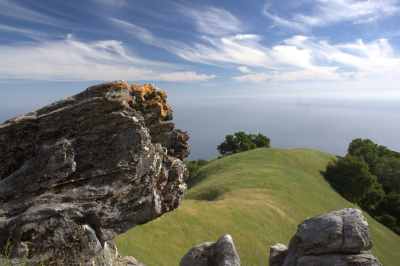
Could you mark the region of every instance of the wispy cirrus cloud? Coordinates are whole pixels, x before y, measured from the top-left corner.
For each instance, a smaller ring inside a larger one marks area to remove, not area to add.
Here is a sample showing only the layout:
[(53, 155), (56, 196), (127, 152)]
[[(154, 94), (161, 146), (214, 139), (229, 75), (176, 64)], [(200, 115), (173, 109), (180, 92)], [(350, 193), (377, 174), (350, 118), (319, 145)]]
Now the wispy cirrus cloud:
[(113, 24), (121, 29), (133, 37), (143, 42), (144, 43), (162, 48), (164, 45), (160, 38), (158, 38), (152, 34), (149, 30), (133, 23), (123, 20), (115, 18), (109, 18), (109, 19)]
[(17, 27), (13, 26), (5, 25), (0, 24), (0, 32), (16, 33), (29, 39), (36, 40), (41, 40), (49, 37), (49, 34), (34, 30), (26, 28), (21, 27)]
[(252, 34), (237, 34), (226, 36), (203, 36), (199, 42), (195, 42), (191, 44), (173, 40), (158, 37), (148, 30), (133, 23), (118, 19), (112, 18), (111, 21), (122, 30), (128, 33), (131, 37), (139, 40), (147, 44), (164, 49), (176, 55), (181, 58), (191, 62), (207, 64), (213, 65), (222, 63), (264, 66), (268, 60), (267, 56), (263, 49), (259, 44), (260, 36)]
[(186, 6), (179, 6), (178, 10), (181, 14), (190, 18), (194, 23), (198, 32), (208, 35), (217, 36), (223, 36), (237, 33), (245, 31), (243, 25), (239, 19), (227, 10), (220, 8), (212, 7), (190, 8)]
[(187, 61), (195, 63), (228, 67), (235, 66), (241, 74), (232, 78), (237, 81), (255, 82), (276, 81), (325, 80), (334, 80), (365, 79), (369, 77), (384, 76), (388, 77), (399, 74), (400, 64), (399, 57), (390, 43), (388, 39), (377, 39), (370, 42), (358, 41), (347, 43), (332, 43), (316, 37), (311, 38), (303, 35), (298, 35), (285, 39), (274, 45), (264, 45), (262, 36), (256, 34), (233, 32), (229, 35), (217, 36), (213, 35), (203, 36), (199, 39), (191, 42), (181, 42), (157, 37), (149, 30), (126, 21), (116, 20), (112, 21), (123, 30), (129, 32), (131, 36), (149, 45), (155, 46), (166, 50)]
[(127, 0), (91, 0), (94, 2), (98, 4), (99, 4), (110, 7), (121, 7), (129, 5)]
[(216, 76), (217, 75), (200, 74), (196, 72), (190, 71), (178, 71), (176, 72), (164, 73), (159, 75), (157, 79), (157, 80), (164, 81), (176, 82), (195, 81), (207, 81), (215, 78)]
[(74, 80), (78, 81), (93, 80), (113, 80), (122, 79), (156, 81), (184, 82), (193, 81), (202, 81), (211, 79), (215, 77), (214, 75), (199, 74), (197, 72), (184, 70), (175, 65), (157, 61), (148, 60), (134, 54), (127, 49), (122, 42), (114, 40), (84, 42), (70, 36), (62, 40), (52, 40), (28, 43), (21, 45), (0, 45), (0, 79), (19, 79), (42, 80)]
[(263, 82), (267, 81), (271, 79), (270, 75), (269, 75), (265, 73), (245, 73), (245, 74), (233, 77), (234, 80), (242, 82), (252, 82), (254, 83)]
[(24, 6), (15, 1), (9, 0), (0, 0), (0, 16), (8, 17), (22, 21), (34, 22), (34, 23), (50, 25), (54, 26), (59, 24), (59, 20), (42, 13), (34, 10), (30, 8)]
[(264, 6), (263, 13), (275, 23), (275, 25), (295, 29), (293, 30), (306, 31), (311, 28), (325, 26), (341, 22), (350, 22), (355, 24), (368, 23), (383, 19), (398, 14), (400, 11), (400, 4), (398, 0), (313, 0), (308, 2), (312, 11), (308, 13), (296, 12), (291, 16), (287, 17), (281, 16), (272, 12), (270, 3), (268, 3)]

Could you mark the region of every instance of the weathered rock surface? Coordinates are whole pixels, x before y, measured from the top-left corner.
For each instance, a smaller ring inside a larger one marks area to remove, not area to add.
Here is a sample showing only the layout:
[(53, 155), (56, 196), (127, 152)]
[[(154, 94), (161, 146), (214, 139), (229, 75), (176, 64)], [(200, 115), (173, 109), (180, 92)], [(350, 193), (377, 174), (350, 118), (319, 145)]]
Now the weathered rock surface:
[(269, 265), (272, 266), (279, 266), (283, 265), (283, 264), (288, 252), (288, 247), (285, 245), (279, 243), (270, 247)]
[(331, 255), (309, 256), (300, 257), (296, 265), (301, 266), (311, 266), (315, 265), (322, 266), (381, 266), (380, 262), (371, 254), (344, 254), (340, 255)]
[(208, 242), (204, 243), (194, 247), (188, 251), (188, 252), (182, 259), (179, 266), (240, 266), (240, 259), (236, 250), (232, 237), (229, 235), (223, 235), (216, 243)]
[(282, 265), (287, 266), (301, 266), (310, 265), (333, 266), (357, 265), (364, 266), (376, 266), (381, 265), (379, 262), (370, 252), (372, 245), (368, 228), (368, 224), (360, 210), (351, 208), (332, 212), (316, 217), (307, 220), (300, 224), (296, 233), (290, 242), (288, 250), (279, 249), (272, 247), (270, 256), (274, 266)]
[(137, 225), (145, 223), (167, 212), (177, 208), (186, 187), (184, 181), (186, 169), (181, 160), (188, 155), (187, 133), (174, 129), (174, 124), (168, 121), (172, 119), (172, 111), (166, 101), (166, 94), (149, 85), (137, 86), (122, 81), (93, 86), (79, 94), (20, 117), (15, 118), (0, 124), (0, 254), (5, 254), (15, 261), (22, 259), (30, 264), (41, 262), (45, 265), (109, 265), (113, 261), (122, 265), (135, 265), (133, 259), (119, 257), (112, 242), (113, 237)]

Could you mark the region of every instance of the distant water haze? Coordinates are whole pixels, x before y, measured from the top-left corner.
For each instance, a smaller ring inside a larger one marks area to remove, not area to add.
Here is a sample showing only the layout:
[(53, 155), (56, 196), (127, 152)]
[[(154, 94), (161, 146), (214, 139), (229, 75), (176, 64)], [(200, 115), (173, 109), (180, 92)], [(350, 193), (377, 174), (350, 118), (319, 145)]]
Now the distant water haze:
[[(188, 131), (191, 137), (191, 159), (209, 159), (217, 156), (216, 146), (223, 141), (225, 135), (240, 130), (255, 133), (262, 133), (271, 138), (273, 147), (284, 148), (313, 148), (339, 155), (345, 154), (348, 145), (352, 139), (360, 137), (365, 138), (370, 138), (376, 142), (395, 150), (400, 150), (399, 136), (400, 132), (400, 99), (375, 99), (371, 98), (355, 100), (349, 99), (336, 99), (309, 97), (288, 97), (277, 95), (259, 96), (261, 97), (221, 96), (194, 95), (171, 91), (169, 100), (174, 110), (174, 120), (178, 128)], [(62, 97), (76, 93), (80, 89), (59, 91), (53, 90), (42, 90), (40, 94), (36, 99), (23, 93), (25, 90), (21, 89), (16, 96), (5, 100), (2, 96), (3, 103), (0, 107), (0, 120), (3, 121), (11, 117), (28, 112)], [(20, 103), (14, 101), (18, 98)]]
[(278, 97), (263, 97), (259, 98), (222, 98), (191, 102), (177, 102), (174, 106), (175, 113), (174, 117), (178, 127), (186, 130), (190, 133), (192, 149), (191, 159), (208, 159), (217, 156), (216, 146), (223, 141), (225, 135), (241, 130), (255, 133), (259, 132), (271, 138), (273, 147), (288, 148), (313, 148), (339, 155), (344, 155), (351, 140), (358, 137), (369, 138), (392, 149), (400, 150), (399, 136), (400, 130), (400, 108), (399, 101), (350, 100), (310, 99), (298, 99)]

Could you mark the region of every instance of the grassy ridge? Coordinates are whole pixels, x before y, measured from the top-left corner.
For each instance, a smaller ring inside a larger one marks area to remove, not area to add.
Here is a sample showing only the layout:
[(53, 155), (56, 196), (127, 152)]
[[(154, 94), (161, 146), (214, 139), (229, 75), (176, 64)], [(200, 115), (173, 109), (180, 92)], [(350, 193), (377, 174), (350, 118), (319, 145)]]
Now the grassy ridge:
[[(320, 173), (334, 157), (328, 154), (313, 150), (301, 149), (284, 150), (280, 149), (259, 149), (238, 154), (214, 161), (201, 169), (202, 181), (186, 193), (186, 197), (179, 209), (143, 226), (139, 226), (118, 237), (117, 245), (122, 255), (131, 255), (151, 266), (177, 266), (181, 257), (194, 245), (207, 241), (214, 241), (224, 233), (232, 234), (238, 249), (243, 265), (248, 266), (267, 265), (268, 247), (277, 242), (287, 243), (296, 230), (297, 225), (307, 217), (352, 205), (331, 189)], [(400, 238), (367, 215), (375, 246), (374, 252), (385, 266), (396, 266), (400, 260)]]

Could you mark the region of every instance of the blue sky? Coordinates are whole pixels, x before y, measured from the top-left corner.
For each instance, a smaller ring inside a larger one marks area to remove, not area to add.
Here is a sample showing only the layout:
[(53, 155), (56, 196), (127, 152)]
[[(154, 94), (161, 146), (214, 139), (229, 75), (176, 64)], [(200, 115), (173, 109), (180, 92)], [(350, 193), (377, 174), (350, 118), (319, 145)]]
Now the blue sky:
[[(127, 80), (135, 82), (151, 82), (166, 88), (179, 88), (183, 94), (203, 92), (228, 95), (233, 91), (243, 90), (258, 95), (268, 91), (313, 95), (325, 93), (329, 96), (345, 96), (370, 98), (381, 97), (391, 98), (400, 96), (399, 88), (400, 80), (400, 0), (304, 0), (290, 1), (262, 0), (230, 1), (98, 0), (71, 1), (51, 0), (0, 0), (0, 96), (2, 105), (8, 104), (16, 94), (23, 94), (27, 102), (36, 91), (46, 95), (50, 89), (60, 88), (63, 94), (70, 94), (85, 86), (105, 80)], [(11, 85), (15, 90), (9, 91)]]

